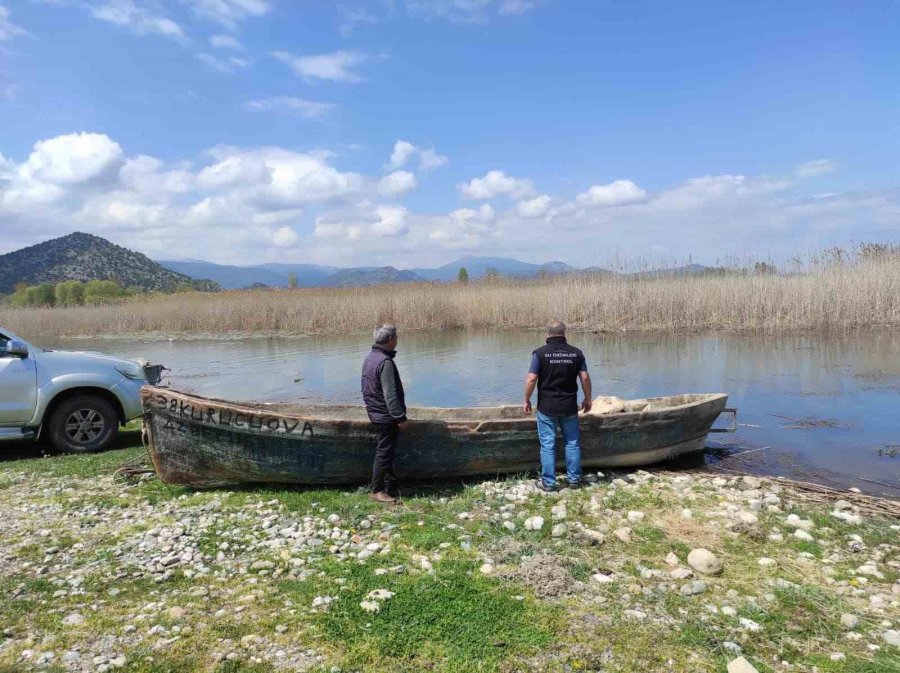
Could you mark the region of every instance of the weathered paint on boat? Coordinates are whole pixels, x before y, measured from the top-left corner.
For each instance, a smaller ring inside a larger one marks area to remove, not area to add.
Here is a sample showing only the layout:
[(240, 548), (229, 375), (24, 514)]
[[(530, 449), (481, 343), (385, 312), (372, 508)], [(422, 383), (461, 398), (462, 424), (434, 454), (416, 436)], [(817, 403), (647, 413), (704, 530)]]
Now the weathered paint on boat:
[[(337, 406), (251, 405), (214, 400), (147, 385), (142, 392), (149, 451), (158, 476), (164, 483), (203, 487), (260, 482), (306, 484), (311, 485), (367, 482), (370, 478), (376, 437), (362, 407)], [(409, 480), (533, 470), (539, 463), (535, 419), (524, 415), (518, 406), (469, 408), (409, 408), (410, 423), (403, 430), (397, 452), (396, 471), (400, 479)], [(704, 448), (709, 429), (725, 407), (727, 394), (691, 394), (626, 401), (625, 412), (580, 416), (583, 467), (594, 468), (644, 465)]]

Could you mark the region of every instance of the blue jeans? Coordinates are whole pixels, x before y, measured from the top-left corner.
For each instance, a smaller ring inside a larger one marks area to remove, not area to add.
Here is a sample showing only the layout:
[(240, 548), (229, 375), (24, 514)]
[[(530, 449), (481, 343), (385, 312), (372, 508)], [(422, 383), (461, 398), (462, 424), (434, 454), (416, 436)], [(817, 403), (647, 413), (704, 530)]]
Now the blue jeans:
[(537, 428), (541, 447), (540, 451), (543, 483), (548, 487), (556, 486), (555, 465), (555, 450), (557, 425), (561, 429), (564, 443), (567, 477), (570, 484), (577, 484), (581, 479), (581, 456), (579, 439), (580, 437), (577, 413), (571, 416), (559, 417), (553, 417), (537, 412)]

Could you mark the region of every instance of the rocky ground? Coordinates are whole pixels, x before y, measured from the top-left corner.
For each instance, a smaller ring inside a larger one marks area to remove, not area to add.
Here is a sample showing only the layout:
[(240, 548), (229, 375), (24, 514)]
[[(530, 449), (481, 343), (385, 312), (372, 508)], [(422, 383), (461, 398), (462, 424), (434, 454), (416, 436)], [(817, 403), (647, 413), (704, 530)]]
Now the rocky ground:
[(751, 477), (636, 472), (593, 476), (588, 488), (545, 494), (528, 480), (510, 479), (412, 488), (399, 508), (379, 508), (356, 489), (246, 489), (197, 492), (166, 487), (150, 477), (127, 483), (113, 478), (113, 467), (141, 454), (137, 448), (99, 455), (0, 462), (0, 671), (533, 671), (900, 671), (900, 521), (862, 514), (851, 502), (809, 503), (782, 485)]

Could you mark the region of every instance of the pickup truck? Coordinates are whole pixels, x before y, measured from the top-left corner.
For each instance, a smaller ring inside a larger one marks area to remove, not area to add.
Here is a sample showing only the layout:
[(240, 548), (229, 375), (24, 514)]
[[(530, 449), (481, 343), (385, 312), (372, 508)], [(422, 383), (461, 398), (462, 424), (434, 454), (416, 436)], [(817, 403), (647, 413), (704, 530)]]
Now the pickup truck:
[(0, 440), (43, 439), (60, 451), (72, 453), (94, 452), (106, 448), (116, 437), (119, 426), (142, 415), (140, 392), (142, 385), (159, 383), (163, 367), (104, 355), (99, 353), (61, 351), (37, 348), (0, 326)]

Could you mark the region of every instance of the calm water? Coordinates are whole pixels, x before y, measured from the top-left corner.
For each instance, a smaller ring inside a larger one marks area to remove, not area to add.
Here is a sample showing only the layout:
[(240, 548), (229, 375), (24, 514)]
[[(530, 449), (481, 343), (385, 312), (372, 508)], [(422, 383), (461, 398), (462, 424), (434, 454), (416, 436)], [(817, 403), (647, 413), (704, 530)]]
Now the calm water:
[[(710, 435), (708, 462), (723, 467), (780, 474), (900, 497), (900, 454), (900, 418), (900, 335), (881, 332), (847, 336), (645, 336), (573, 335), (570, 340), (586, 352), (596, 394), (607, 394), (630, 398), (690, 392), (728, 392), (730, 405), (739, 407), (739, 433)], [(45, 340), (44, 346), (94, 350), (164, 363), (172, 369), (169, 380), (172, 387), (233, 400), (359, 402), (359, 369), (370, 342), (362, 335), (334, 337), (262, 338), (235, 340)], [(543, 343), (539, 333), (486, 333), (446, 332), (402, 335), (397, 358), (411, 404), (429, 406), (465, 406), (520, 402), (522, 383), (532, 349)]]

